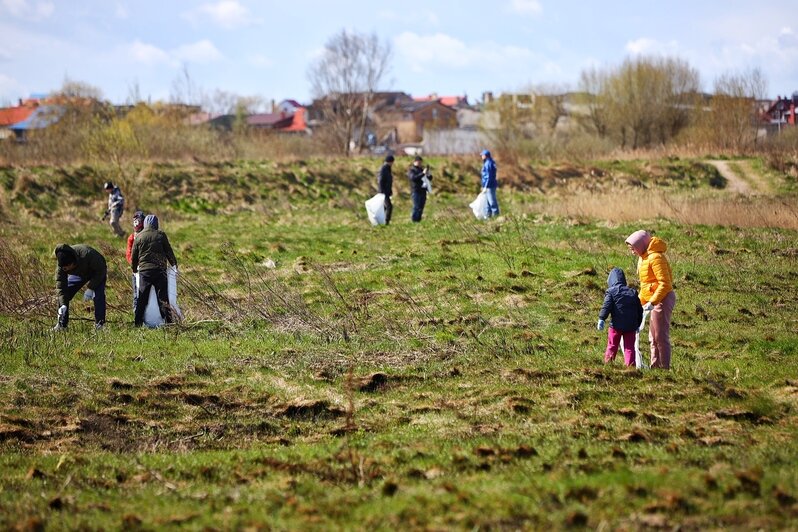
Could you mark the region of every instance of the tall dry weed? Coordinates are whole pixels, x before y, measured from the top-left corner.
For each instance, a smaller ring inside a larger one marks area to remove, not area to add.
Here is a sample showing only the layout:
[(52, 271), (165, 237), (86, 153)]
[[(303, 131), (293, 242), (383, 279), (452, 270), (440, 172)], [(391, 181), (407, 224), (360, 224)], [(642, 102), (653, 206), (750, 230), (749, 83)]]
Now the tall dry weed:
[(578, 193), (536, 205), (532, 208), (537, 212), (555, 216), (604, 220), (619, 223), (658, 218), (669, 219), (685, 225), (696, 224), (730, 226), (749, 228), (766, 227), (798, 230), (798, 198), (732, 196), (728, 197), (697, 197), (673, 196), (663, 191), (642, 190), (599, 193)]
[(28, 317), (32, 315), (45, 315), (48, 306), (53, 300), (51, 283), (47, 268), (35, 255), (21, 253), (14, 244), (6, 239), (0, 237), (0, 287), (0, 312), (21, 317)]

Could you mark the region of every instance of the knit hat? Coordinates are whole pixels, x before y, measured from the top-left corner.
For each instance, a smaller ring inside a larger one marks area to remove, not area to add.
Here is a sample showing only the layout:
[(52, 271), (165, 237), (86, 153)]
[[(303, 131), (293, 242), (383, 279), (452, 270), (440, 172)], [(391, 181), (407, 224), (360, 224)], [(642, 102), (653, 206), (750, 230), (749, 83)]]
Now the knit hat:
[(491, 154), (489, 150), (485, 149), (483, 149), (481, 153), (481, 155), (488, 157), (491, 157)]
[(145, 215), (142, 211), (136, 211), (134, 214), (132, 219), (135, 232), (138, 232), (142, 230), (144, 221)]
[(393, 155), (389, 154), (384, 159), (385, 162), (394, 162), (395, 159)]
[(414, 161), (421, 162), (423, 161), (422, 157), (418, 155), (416, 155), (414, 159)]
[(153, 214), (145, 216), (144, 223), (144, 229), (150, 228), (158, 230), (159, 226), (159, 222), (157, 216)]
[(56, 248), (55, 253), (56, 258), (59, 268), (73, 264), (77, 262), (77, 256), (74, 250), (69, 246), (65, 244), (61, 244)]
[(115, 188), (113, 182), (109, 181), (104, 183), (104, 188), (106, 190)]
[(638, 230), (633, 233), (627, 238), (625, 242), (631, 246), (638, 254), (643, 254), (647, 249), (652, 237), (647, 231), (643, 230)]

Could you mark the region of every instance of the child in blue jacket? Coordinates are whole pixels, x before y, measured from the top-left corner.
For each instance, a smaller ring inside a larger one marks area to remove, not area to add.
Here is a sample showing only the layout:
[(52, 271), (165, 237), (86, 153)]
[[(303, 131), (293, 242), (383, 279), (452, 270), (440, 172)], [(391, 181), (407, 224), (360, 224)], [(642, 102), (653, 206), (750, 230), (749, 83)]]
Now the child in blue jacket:
[(624, 342), (624, 361), (626, 366), (635, 366), (635, 353), (634, 348), (637, 331), (642, 321), (643, 315), (643, 309), (636, 291), (627, 285), (623, 270), (619, 268), (613, 268), (608, 277), (608, 286), (597, 324), (597, 330), (603, 330), (607, 317), (611, 316), (611, 323), (608, 332), (608, 340), (604, 358), (605, 364), (613, 361), (618, 351), (621, 337)]

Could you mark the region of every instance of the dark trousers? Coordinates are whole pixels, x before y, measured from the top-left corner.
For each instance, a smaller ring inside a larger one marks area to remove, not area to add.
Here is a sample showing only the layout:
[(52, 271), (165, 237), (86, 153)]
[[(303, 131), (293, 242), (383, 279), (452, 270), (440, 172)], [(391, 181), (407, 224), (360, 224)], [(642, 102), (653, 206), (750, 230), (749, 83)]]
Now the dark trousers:
[(390, 222), (392, 214), (392, 206), (391, 197), (386, 195), (384, 203), (385, 213), (385, 223), (387, 226)]
[(413, 205), (413, 209), (412, 213), (411, 218), (413, 222), (420, 222), (421, 220), (427, 197), (427, 191), (423, 189), (421, 190), (413, 190), (412, 195)]
[(134, 325), (139, 326), (143, 325), (145, 311), (149, 298), (150, 288), (155, 289), (159, 310), (161, 315), (168, 324), (173, 322), (171, 307), (168, 301), (168, 284), (166, 270), (154, 269), (156, 270), (149, 270), (139, 271), (139, 287), (135, 310)]
[[(67, 309), (64, 315), (59, 318), (59, 324), (63, 327), (67, 327), (69, 319), (69, 305), (71, 301), (81, 288), (87, 284), (89, 280), (73, 275), (69, 275), (67, 288), (64, 292), (64, 297)], [(95, 295), (94, 300), (94, 312), (96, 324), (104, 324), (106, 317), (106, 281), (104, 278), (100, 285), (94, 288)]]

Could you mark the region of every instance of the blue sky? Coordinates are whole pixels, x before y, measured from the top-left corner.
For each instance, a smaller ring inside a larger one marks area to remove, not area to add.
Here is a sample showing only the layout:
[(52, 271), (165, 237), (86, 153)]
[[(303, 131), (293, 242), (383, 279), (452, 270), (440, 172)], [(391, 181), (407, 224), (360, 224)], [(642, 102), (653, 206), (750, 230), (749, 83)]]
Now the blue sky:
[(441, 95), (466, 94), (473, 100), (487, 90), (497, 93), (545, 83), (575, 88), (581, 71), (590, 65), (612, 66), (635, 54), (659, 54), (682, 57), (699, 70), (706, 90), (720, 73), (761, 67), (769, 82), (769, 96), (798, 91), (798, 23), (795, 18), (796, 0), (718, 0), (624, 1), (528, 0), (460, 1), (408, 0), (389, 2), (352, 0), (326, 1), (169, 0), (0, 0), (0, 105), (15, 102), (18, 98), (59, 88), (66, 77), (94, 85), (114, 103), (125, 103), (136, 85), (143, 98), (168, 99), (181, 72), (187, 71), (194, 86), (209, 94), (218, 89), (242, 95), (258, 95), (265, 100), (291, 98), (306, 102), (311, 98), (307, 69), (329, 37), (343, 29), (376, 34), (393, 46), (392, 68), (385, 88), (423, 95), (435, 92)]

